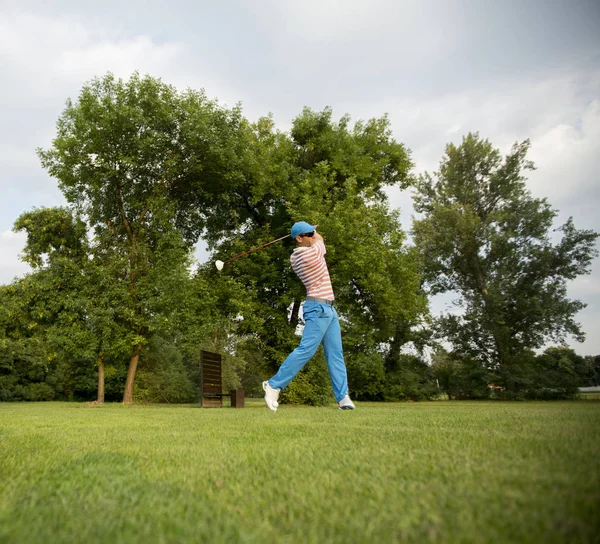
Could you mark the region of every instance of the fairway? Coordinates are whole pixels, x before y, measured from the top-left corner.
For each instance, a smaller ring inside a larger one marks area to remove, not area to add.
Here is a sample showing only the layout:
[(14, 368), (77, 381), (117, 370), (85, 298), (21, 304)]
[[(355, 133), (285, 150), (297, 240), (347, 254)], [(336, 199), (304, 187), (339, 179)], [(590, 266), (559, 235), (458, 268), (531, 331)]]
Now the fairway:
[(155, 405), (126, 407), (119, 404), (91, 407), (67, 403), (0, 404), (0, 539), (1, 543), (192, 542), (296, 542), (300, 543), (405, 542), (598, 542), (600, 403), (591, 401), (554, 403), (499, 403), (451, 402), (384, 404), (358, 403), (356, 412), (341, 412), (333, 406), (322, 408), (282, 406), (275, 415), (260, 402), (252, 400), (246, 409), (203, 409), (193, 406)]

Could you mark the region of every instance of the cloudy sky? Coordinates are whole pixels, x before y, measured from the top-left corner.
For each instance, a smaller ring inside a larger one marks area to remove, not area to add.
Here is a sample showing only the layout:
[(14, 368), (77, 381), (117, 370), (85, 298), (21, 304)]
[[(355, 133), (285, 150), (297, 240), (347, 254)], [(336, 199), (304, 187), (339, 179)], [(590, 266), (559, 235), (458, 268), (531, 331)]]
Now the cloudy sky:
[[(25, 239), (11, 231), (15, 219), (26, 209), (65, 203), (53, 180), (41, 169), (34, 149), (49, 146), (66, 99), (76, 97), (84, 81), (110, 71), (126, 79), (135, 69), (180, 87), (204, 88), (208, 95), (230, 106), (240, 101), (250, 120), (271, 112), (281, 129), (286, 129), (305, 105), (318, 110), (331, 105), (337, 118), (347, 112), (356, 120), (389, 114), (396, 139), (411, 148), (417, 171), (435, 171), (447, 142), (457, 142), (469, 131), (477, 131), (505, 153), (515, 141), (532, 140), (531, 157), (539, 168), (530, 175), (529, 186), (534, 196), (547, 197), (559, 213), (557, 226), (572, 215), (578, 228), (600, 230), (600, 4), (597, 0), (410, 0), (236, 0), (206, 1), (105, 0), (101, 2), (0, 0), (0, 194), (0, 284), (28, 271), (18, 257)], [(592, 273), (571, 283), (568, 294), (589, 304), (578, 316), (588, 336), (585, 344), (571, 344), (581, 354), (600, 354), (600, 260), (595, 259)], [(412, 211), (410, 195), (390, 190), (391, 202), (402, 210), (403, 224), (409, 229)], [(445, 301), (435, 300), (433, 310), (443, 309)]]

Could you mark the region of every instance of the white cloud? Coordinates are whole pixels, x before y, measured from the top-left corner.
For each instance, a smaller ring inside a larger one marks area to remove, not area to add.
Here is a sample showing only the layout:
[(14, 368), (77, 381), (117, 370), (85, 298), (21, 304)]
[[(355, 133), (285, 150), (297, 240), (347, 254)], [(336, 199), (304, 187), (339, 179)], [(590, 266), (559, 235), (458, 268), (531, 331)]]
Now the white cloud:
[(15, 277), (23, 275), (31, 270), (30, 267), (19, 259), (19, 255), (22, 251), (26, 242), (26, 235), (23, 233), (16, 233), (12, 231), (0, 232), (0, 284), (10, 283)]
[(513, 78), (492, 82), (464, 91), (449, 94), (431, 99), (394, 102), (378, 106), (389, 112), (393, 120), (397, 136), (409, 143), (414, 151), (420, 167), (433, 164), (435, 169), (443, 153), (444, 145), (450, 141), (457, 143), (468, 132), (479, 132), (482, 136), (490, 139), (495, 147), (508, 150), (514, 142), (529, 138), (540, 147), (539, 141), (546, 137), (547, 133), (561, 126), (582, 126), (580, 139), (588, 142), (589, 146), (598, 145), (596, 121), (598, 107), (592, 103), (600, 98), (600, 70), (597, 66), (594, 71), (583, 77), (581, 72), (563, 73), (549, 73), (536, 80), (526, 76), (519, 80)]
[[(528, 173), (528, 185), (535, 197), (548, 197), (552, 205), (565, 212), (560, 216), (570, 215), (579, 216), (586, 228), (600, 229), (600, 217), (592, 203), (598, 204), (600, 161), (600, 68), (584, 74), (578, 72), (551, 74), (534, 81), (529, 78), (500, 82), (484, 87), (446, 95), (435, 99), (420, 99), (392, 101), (363, 108), (362, 117), (379, 116), (384, 110), (389, 113), (396, 138), (411, 147), (417, 172), (437, 170), (447, 142), (458, 144), (467, 132), (478, 132), (504, 153), (509, 151), (513, 143), (529, 138), (533, 142), (529, 157), (536, 163), (537, 171)], [(401, 196), (392, 196), (392, 202), (399, 204)]]
[[(530, 174), (530, 187), (536, 196), (547, 196), (564, 218), (573, 214), (577, 227), (600, 229), (597, 174), (600, 170), (600, 67), (597, 36), (582, 24), (581, 9), (546, 7), (543, 24), (535, 24), (539, 6), (514, 0), (499, 3), (461, 2), (393, 2), (389, 0), (316, 0), (296, 1), (258, 0), (233, 10), (226, 4), (173, 6), (167, 14), (159, 2), (107, 3), (89, 8), (83, 3), (39, 3), (34, 13), (15, 1), (0, 13), (0, 65), (4, 83), (0, 88), (1, 113), (0, 156), (4, 174), (0, 180), (0, 230), (8, 229), (21, 212), (34, 206), (61, 204), (60, 192), (38, 164), (34, 148), (48, 146), (66, 97), (76, 98), (84, 81), (109, 71), (126, 78), (136, 69), (181, 87), (205, 88), (208, 94), (230, 105), (241, 99), (250, 118), (273, 111), (277, 123), (284, 129), (305, 104), (317, 108), (330, 104), (338, 114), (349, 112), (357, 120), (389, 113), (396, 139), (411, 147), (418, 171), (436, 169), (448, 140), (457, 143), (468, 131), (476, 131), (506, 152), (514, 142), (530, 137), (537, 171)], [(6, 231), (0, 237), (0, 282), (27, 269), (16, 257), (25, 241)], [(591, 306), (584, 312), (590, 350), (600, 352), (600, 339), (590, 333), (600, 327), (600, 309)], [(404, 226), (413, 208), (407, 193), (392, 192), (392, 203), (401, 207)], [(592, 300), (596, 283), (578, 282), (571, 287), (583, 301)], [(589, 13), (584, 17), (591, 29), (597, 20)], [(600, 272), (597, 262), (590, 280), (596, 281)]]
[[(40, 16), (29, 13), (18, 12), (0, 15), (0, 45), (2, 65), (9, 78), (13, 80), (13, 86), (5, 86), (2, 95), (9, 94), (19, 104), (55, 104), (58, 97), (62, 104), (66, 98), (76, 93), (83, 82), (93, 77), (110, 71), (120, 77), (127, 77), (134, 71), (154, 73), (163, 73), (176, 63), (178, 57), (186, 54), (185, 47), (178, 43), (158, 43), (148, 36), (140, 35), (128, 37), (115, 36), (103, 29), (94, 27), (92, 22), (82, 17), (54, 17)], [(35, 96), (36, 102), (30, 101)]]
[[(505, 154), (515, 142), (529, 138), (532, 143), (529, 158), (535, 162), (537, 171), (527, 173), (529, 187), (535, 197), (547, 197), (552, 206), (560, 211), (555, 224), (562, 224), (569, 216), (573, 216), (576, 227), (600, 231), (600, 76), (600, 69), (596, 66), (588, 71), (550, 73), (535, 80), (529, 78), (500, 82), (493, 85), (450, 94), (439, 98), (385, 103), (377, 112), (373, 106), (362, 115), (369, 117), (389, 111), (396, 138), (411, 146), (417, 172), (437, 170), (447, 142), (458, 144), (466, 133), (477, 131)], [(574, 349), (582, 353), (600, 353), (600, 338), (595, 333), (600, 327), (600, 310), (598, 294), (600, 283), (600, 260), (596, 258), (592, 264), (592, 273), (569, 283), (568, 296), (586, 302), (589, 306), (576, 316), (587, 336), (585, 344), (571, 343)], [(402, 208), (403, 227), (409, 227), (408, 215), (414, 214), (407, 192), (389, 191), (392, 205)], [(445, 309), (451, 297), (437, 297), (432, 300), (432, 313), (437, 314)]]
[(92, 78), (111, 72), (118, 77), (127, 78), (135, 71), (157, 77), (180, 88), (205, 88), (209, 96), (215, 96), (233, 105), (241, 97), (218, 77), (216, 70), (204, 55), (196, 55), (189, 44), (176, 39), (160, 40), (149, 34), (124, 32), (117, 26), (98, 25), (94, 17), (81, 12), (76, 15), (42, 15), (21, 11), (0, 13), (0, 65), (5, 83), (0, 89), (0, 102), (11, 106), (2, 110), (5, 131), (0, 135), (0, 146), (20, 146), (31, 154), (37, 146), (48, 146), (54, 131), (54, 126), (67, 98), (76, 99), (83, 84)]
[[(578, 205), (585, 194), (589, 198), (595, 197), (596, 204), (600, 203), (600, 97), (587, 105), (579, 115), (575, 115), (571, 120), (548, 127), (546, 131), (532, 142), (531, 157), (538, 166), (538, 171), (530, 175), (530, 186), (537, 195), (547, 196), (551, 202), (561, 202)], [(596, 205), (594, 213), (597, 217), (597, 209)]]
[(600, 355), (600, 343), (597, 332), (600, 328), (600, 295), (594, 290), (594, 286), (591, 291), (585, 290), (578, 296), (569, 290), (570, 298), (578, 299), (587, 304), (587, 307), (582, 310), (575, 316), (575, 320), (580, 323), (582, 331), (586, 334), (586, 338), (583, 344), (572, 340), (567, 341), (567, 345), (582, 355)]
[[(143, 72), (156, 72), (160, 73), (177, 61), (178, 57), (185, 53), (185, 48), (178, 44), (156, 44), (148, 36), (137, 36), (133, 38), (118, 42), (104, 41), (89, 44), (83, 47), (75, 47), (60, 52), (54, 63), (53, 70), (58, 77), (62, 76), (79, 83), (96, 75), (111, 71), (117, 76), (127, 78), (136, 70)], [(144, 65), (149, 69), (143, 69)]]
[(597, 275), (591, 275), (581, 276), (572, 281), (569, 286), (569, 290), (570, 296), (577, 298), (584, 297), (588, 295), (592, 295), (600, 298), (600, 275), (596, 274)]
[(284, 31), (285, 35), (299, 41), (298, 45), (304, 46), (311, 43), (355, 47), (360, 47), (369, 42), (380, 41), (385, 38), (408, 41), (418, 33), (417, 29), (431, 22), (431, 16), (438, 16), (436, 31), (429, 33), (420, 46), (414, 48), (413, 55), (407, 62), (414, 61), (415, 57), (426, 56), (433, 50), (437, 50), (445, 42), (446, 48), (450, 39), (454, 39), (450, 30), (457, 22), (456, 11), (444, 4), (435, 6), (420, 2), (395, 2), (387, 0), (306, 0), (286, 2), (273, 1), (267, 11), (275, 13), (283, 24), (279, 29)]
[(25, 169), (30, 170), (34, 169), (40, 164), (34, 150), (29, 150), (24, 148), (9, 141), (1, 141), (0, 146), (0, 163), (5, 171), (8, 169), (21, 170)]
[[(1, 115), (3, 129), (0, 135), (0, 161), (3, 167), (3, 174), (0, 180), (0, 229), (9, 229), (20, 213), (32, 207), (62, 205), (64, 200), (55, 180), (48, 177), (41, 167), (35, 151), (37, 147), (48, 147), (53, 136), (55, 123), (68, 97), (76, 98), (83, 83), (92, 77), (111, 71), (118, 76), (127, 77), (135, 70), (159, 75), (177, 65), (178, 57), (186, 54), (185, 48), (176, 42), (160, 43), (145, 35), (123, 36), (115, 35), (82, 16), (68, 16), (50, 17), (22, 11), (5, 11), (0, 14), (0, 65), (4, 83), (0, 88)], [(19, 261), (18, 255), (25, 242), (24, 237), (7, 230), (0, 235), (0, 282), (8, 282), (15, 276), (27, 271), (28, 267)]]

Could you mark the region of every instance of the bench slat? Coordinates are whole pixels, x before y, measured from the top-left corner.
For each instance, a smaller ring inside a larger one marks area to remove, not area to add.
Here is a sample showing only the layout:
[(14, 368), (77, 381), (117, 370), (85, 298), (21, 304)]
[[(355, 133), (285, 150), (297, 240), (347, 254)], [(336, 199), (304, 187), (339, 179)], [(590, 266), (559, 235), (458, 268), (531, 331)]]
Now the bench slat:
[(222, 388), (222, 358), (220, 354), (202, 350), (200, 355), (201, 369), (201, 407), (222, 407), (222, 397), (231, 397), (231, 407), (244, 407), (244, 394), (243, 389), (232, 390), (228, 393), (223, 393)]
[(222, 388), (221, 386), (204, 384), (202, 388), (203, 393), (220, 394), (222, 393)]

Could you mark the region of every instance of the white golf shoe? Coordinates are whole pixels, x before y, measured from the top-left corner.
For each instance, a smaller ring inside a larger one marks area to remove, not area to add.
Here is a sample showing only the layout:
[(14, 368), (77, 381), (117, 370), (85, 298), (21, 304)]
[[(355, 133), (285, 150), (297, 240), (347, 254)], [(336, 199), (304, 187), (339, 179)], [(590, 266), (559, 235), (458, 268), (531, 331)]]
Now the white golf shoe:
[(267, 406), (272, 411), (276, 412), (278, 407), (278, 398), (280, 391), (279, 389), (274, 389), (269, 385), (268, 381), (264, 381), (262, 384), (265, 395), (264, 399)]
[(342, 410), (354, 410), (355, 406), (351, 400), (348, 394), (339, 402), (339, 409)]

